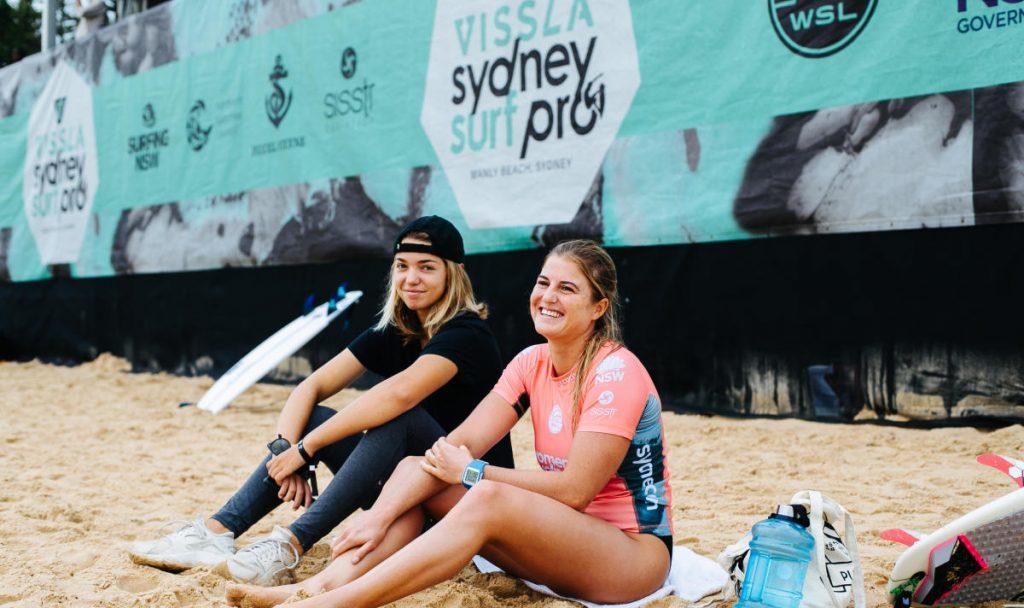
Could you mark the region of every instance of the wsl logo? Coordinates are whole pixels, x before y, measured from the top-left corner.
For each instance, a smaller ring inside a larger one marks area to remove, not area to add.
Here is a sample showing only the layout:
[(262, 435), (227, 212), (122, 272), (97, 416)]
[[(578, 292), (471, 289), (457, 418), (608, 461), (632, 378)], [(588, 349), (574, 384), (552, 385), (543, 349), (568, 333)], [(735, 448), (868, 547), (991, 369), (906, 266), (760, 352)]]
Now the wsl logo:
[(204, 100), (200, 99), (193, 104), (189, 112), (186, 124), (187, 141), (192, 150), (196, 152), (200, 151), (208, 142), (213, 126), (203, 127), (204, 116), (206, 108)]
[(773, 26), (780, 40), (794, 53), (809, 58), (821, 58), (835, 54), (849, 46), (863, 31), (869, 22), (876, 8), (877, 0), (768, 0), (768, 6)]
[(275, 128), (279, 126), (289, 111), (292, 100), (292, 94), (291, 90), (285, 92), (279, 81), (288, 77), (288, 73), (282, 63), (282, 56), (277, 54), (274, 67), (270, 74), (269, 79), (274, 90), (265, 99), (265, 107), (268, 118)]

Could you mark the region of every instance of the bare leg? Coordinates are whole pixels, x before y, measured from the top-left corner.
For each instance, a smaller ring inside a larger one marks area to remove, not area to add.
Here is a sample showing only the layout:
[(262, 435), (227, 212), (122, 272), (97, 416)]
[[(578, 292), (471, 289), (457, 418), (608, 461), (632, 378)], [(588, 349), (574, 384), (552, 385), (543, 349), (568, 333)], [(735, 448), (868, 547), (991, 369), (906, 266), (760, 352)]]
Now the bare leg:
[(292, 605), (288, 608), (358, 608), (380, 606), (450, 578), (469, 562), (473, 555), (483, 550), (505, 566), (535, 582), (548, 585), (560, 593), (601, 603), (622, 603), (636, 600), (657, 590), (665, 580), (669, 565), (668, 553), (661, 541), (649, 535), (627, 534), (604, 521), (577, 511), (550, 498), (509, 485), (484, 480), (472, 489), (437, 526), (363, 576), (344, 586)]
[(280, 604), (299, 590), (304, 590), (312, 595), (317, 595), (348, 583), (358, 578), (414, 539), (422, 531), (424, 517), (421, 508), (414, 508), (393, 523), (379, 546), (368, 554), (357, 564), (352, 564), (349, 553), (343, 554), (333, 561), (321, 572), (299, 583), (273, 587), (264, 587), (252, 585), (229, 585), (226, 590), (226, 600), (230, 606), (242, 606), (245, 600), (253, 608), (268, 608)]

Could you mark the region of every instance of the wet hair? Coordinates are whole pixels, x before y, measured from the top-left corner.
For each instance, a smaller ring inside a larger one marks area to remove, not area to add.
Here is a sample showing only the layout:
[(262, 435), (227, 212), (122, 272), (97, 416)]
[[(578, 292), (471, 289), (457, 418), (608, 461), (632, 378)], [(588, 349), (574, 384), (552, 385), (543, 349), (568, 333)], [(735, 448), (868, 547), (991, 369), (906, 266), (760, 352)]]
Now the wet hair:
[(608, 306), (603, 315), (594, 321), (594, 328), (586, 343), (577, 366), (573, 392), (573, 403), (571, 417), (571, 428), (575, 431), (578, 425), (586, 384), (590, 369), (599, 350), (610, 343), (615, 349), (622, 346), (621, 328), (619, 323), (620, 307), (617, 288), (617, 273), (613, 260), (603, 248), (591, 240), (580, 239), (561, 242), (549, 252), (547, 257), (558, 256), (574, 262), (589, 283), (594, 304), (603, 299), (608, 299)]
[[(382, 331), (389, 325), (395, 326), (402, 335), (405, 342), (409, 343), (416, 339), (430, 340), (443, 325), (462, 312), (470, 312), (485, 320), (488, 315), (487, 305), (476, 300), (470, 280), (462, 264), (439, 258), (446, 270), (445, 289), (439, 300), (432, 305), (426, 319), (422, 324), (415, 312), (408, 308), (399, 296), (397, 286), (394, 279), (394, 262), (388, 279), (385, 296), (376, 330)], [(430, 243), (430, 236), (421, 232), (412, 232), (404, 238)]]

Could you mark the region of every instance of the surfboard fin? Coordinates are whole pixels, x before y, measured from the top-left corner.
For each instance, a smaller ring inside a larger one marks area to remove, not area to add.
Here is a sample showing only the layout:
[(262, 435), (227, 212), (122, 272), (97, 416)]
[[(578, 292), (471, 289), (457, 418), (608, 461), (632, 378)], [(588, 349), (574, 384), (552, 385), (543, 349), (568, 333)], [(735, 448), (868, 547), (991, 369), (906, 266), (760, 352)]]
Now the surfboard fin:
[(992, 453), (977, 456), (977, 462), (984, 465), (994, 468), (1002, 472), (1011, 478), (1020, 487), (1024, 488), (1024, 461), (1014, 459), (1002, 456)]
[(911, 546), (919, 540), (922, 534), (914, 531), (896, 528), (883, 530), (880, 534), (880, 537), (886, 540), (899, 543), (907, 546)]
[(303, 305), (302, 312), (303, 315), (306, 315), (313, 310), (315, 303), (315, 297), (313, 294), (309, 294), (305, 300)]

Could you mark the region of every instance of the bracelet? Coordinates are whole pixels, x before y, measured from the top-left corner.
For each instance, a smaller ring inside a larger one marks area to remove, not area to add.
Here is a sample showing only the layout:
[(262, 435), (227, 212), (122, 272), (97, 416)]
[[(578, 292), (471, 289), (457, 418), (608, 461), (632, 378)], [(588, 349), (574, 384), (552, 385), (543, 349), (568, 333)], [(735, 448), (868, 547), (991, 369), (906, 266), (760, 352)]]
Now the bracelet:
[(295, 445), (300, 455), (303, 459), (306, 464), (311, 464), (313, 461), (313, 457), (308, 453), (304, 447), (303, 440), (301, 440)]

